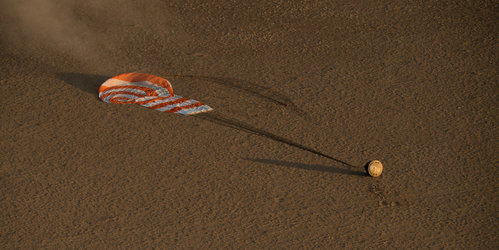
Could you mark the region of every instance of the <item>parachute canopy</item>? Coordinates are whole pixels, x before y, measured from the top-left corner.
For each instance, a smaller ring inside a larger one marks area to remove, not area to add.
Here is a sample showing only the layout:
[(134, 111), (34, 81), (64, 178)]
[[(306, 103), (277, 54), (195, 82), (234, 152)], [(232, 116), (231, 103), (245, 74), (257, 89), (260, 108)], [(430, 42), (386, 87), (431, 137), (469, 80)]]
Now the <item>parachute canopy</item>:
[(118, 104), (138, 104), (145, 107), (164, 112), (181, 114), (186, 115), (191, 115), (199, 113), (206, 112), (213, 110), (212, 108), (196, 100), (185, 98), (174, 94), (173, 89), (169, 81), (163, 78), (157, 76), (141, 73), (125, 73), (113, 77), (104, 82), (100, 87), (99, 92), (99, 98), (104, 102)]

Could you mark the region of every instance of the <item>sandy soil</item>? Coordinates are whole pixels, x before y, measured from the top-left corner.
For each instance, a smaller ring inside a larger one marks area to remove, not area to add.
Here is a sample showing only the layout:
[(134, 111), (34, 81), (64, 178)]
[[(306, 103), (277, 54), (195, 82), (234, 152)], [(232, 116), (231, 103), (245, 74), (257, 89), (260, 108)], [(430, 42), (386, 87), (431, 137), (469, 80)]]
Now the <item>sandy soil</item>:
[[(150, 247), (207, 248), (429, 248), (498, 249), (498, 110), (497, 47), (499, 5), (494, 1), (429, 1), (413, 3), (406, 1), (349, 1), (187, 1), (140, 0), (140, 5), (124, 4), (119, 1), (23, 1), (5, 0), (0, 4), (1, 19), (0, 82), (1, 86), (0, 161), (0, 248), (146, 248)], [(114, 105), (99, 102), (96, 90), (107, 77), (133, 71), (153, 74), (170, 79), (177, 94), (196, 99), (216, 108), (212, 113), (188, 117), (158, 112), (134, 105)], [(381, 178), (366, 177), (362, 165), (373, 159), (381, 160), (386, 168)]]

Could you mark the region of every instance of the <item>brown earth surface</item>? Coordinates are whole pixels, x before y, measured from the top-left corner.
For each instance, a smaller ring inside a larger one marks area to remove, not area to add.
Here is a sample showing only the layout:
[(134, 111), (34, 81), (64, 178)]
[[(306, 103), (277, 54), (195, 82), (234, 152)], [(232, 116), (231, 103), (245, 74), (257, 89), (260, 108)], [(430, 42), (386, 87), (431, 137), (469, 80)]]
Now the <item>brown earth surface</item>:
[[(203, 1), (173, 1), (145, 0), (130, 5), (119, 1), (25, 1), (5, 0), (0, 3), (1, 48), (0, 53), (1, 114), (0, 133), (0, 249), (27, 248), (308, 248), (428, 248), (499, 249), (497, 113), (498, 115), (498, 1)], [(170, 79), (177, 94), (199, 100), (216, 109), (210, 113), (188, 117), (154, 111), (140, 106), (103, 104), (97, 97), (98, 86), (109, 77), (126, 72), (150, 73)], [(382, 160), (385, 170), (380, 178), (367, 177), (363, 164), (374, 159)]]

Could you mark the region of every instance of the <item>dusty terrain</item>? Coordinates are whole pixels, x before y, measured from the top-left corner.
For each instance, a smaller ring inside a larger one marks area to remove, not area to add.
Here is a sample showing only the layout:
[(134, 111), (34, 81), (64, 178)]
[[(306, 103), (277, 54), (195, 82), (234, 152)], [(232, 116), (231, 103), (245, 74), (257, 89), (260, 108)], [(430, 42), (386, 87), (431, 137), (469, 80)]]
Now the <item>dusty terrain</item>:
[[(1, 36), (0, 61), (1, 106), (0, 145), (0, 248), (146, 248), (150, 247), (207, 248), (429, 248), (498, 249), (498, 115), (497, 47), (499, 5), (494, 1), (429, 1), (413, 3), (406, 1), (270, 1), (139, 1), (141, 5), (124, 4), (119, 1), (23, 1), (5, 0), (0, 3)], [(215, 108), (212, 113), (188, 117), (158, 112), (135, 105), (115, 105), (103, 103), (96, 97), (99, 85), (110, 76), (135, 71), (169, 78), (177, 94), (199, 100)], [(386, 165), (381, 178), (366, 177), (362, 165), (375, 158)]]

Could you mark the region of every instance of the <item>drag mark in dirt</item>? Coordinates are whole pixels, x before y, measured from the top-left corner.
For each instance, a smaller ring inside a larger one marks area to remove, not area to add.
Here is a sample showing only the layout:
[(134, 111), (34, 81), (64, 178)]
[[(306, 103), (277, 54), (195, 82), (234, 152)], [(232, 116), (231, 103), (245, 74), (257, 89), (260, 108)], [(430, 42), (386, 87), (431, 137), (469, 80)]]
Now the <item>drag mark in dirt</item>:
[(292, 110), (301, 114), (306, 114), (299, 107), (292, 102), (290, 98), (287, 97), (281, 93), (274, 91), (267, 87), (261, 86), (252, 82), (231, 78), (214, 77), (210, 76), (194, 75), (187, 75), (178, 74), (174, 75), (166, 75), (166, 77), (173, 77), (190, 78), (202, 80), (215, 83), (223, 86), (245, 92), (249, 94), (276, 104), (284, 106), (292, 109)]

